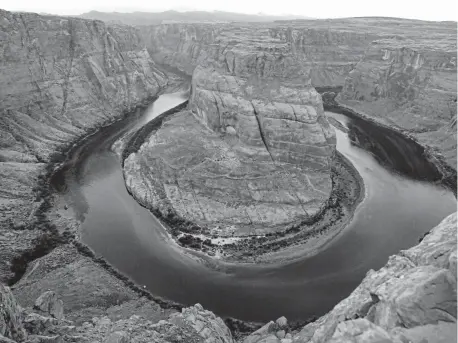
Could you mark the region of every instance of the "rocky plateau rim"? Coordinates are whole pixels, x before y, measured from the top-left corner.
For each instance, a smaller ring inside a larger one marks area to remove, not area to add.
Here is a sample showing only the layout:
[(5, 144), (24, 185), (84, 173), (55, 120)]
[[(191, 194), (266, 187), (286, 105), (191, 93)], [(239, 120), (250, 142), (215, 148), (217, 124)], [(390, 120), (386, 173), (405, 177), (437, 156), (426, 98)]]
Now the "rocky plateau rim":
[[(14, 284), (21, 279), (29, 263), (48, 254), (59, 245), (70, 244), (76, 247), (79, 253), (90, 258), (99, 266), (121, 281), (129, 288), (138, 294), (152, 300), (165, 309), (175, 309), (180, 311), (187, 306), (176, 302), (156, 296), (136, 283), (112, 265), (101, 256), (97, 256), (95, 252), (82, 242), (78, 232), (71, 234), (66, 231), (62, 233), (47, 219), (46, 215), (52, 207), (52, 197), (54, 192), (51, 188), (50, 181), (53, 176), (64, 167), (75, 150), (92, 136), (104, 128), (124, 119), (138, 110), (143, 110), (160, 95), (169, 93), (166, 86), (156, 93), (130, 109), (125, 111), (118, 117), (91, 129), (84, 135), (70, 142), (59, 151), (46, 165), (44, 175), (38, 180), (44, 184), (37, 197), (41, 198), (39, 207), (34, 216), (45, 220), (43, 233), (42, 237), (50, 241), (51, 250), (40, 251), (42, 247), (36, 245), (26, 252), (20, 257), (21, 263), (25, 263), (25, 268), (8, 281), (10, 287), (14, 289)], [(316, 87), (318, 92), (323, 95), (327, 92), (338, 91), (331, 97), (327, 98), (323, 97), (324, 111), (341, 110), (347, 111), (357, 117), (370, 122), (375, 125), (397, 132), (405, 138), (414, 142), (424, 148), (425, 156), (430, 162), (434, 164), (443, 177), (441, 183), (453, 192), (456, 198), (456, 170), (447, 163), (441, 153), (435, 149), (421, 143), (407, 131), (394, 126), (387, 125), (369, 116), (360, 113), (337, 102), (335, 98), (342, 87)], [(225, 323), (233, 333), (245, 333), (252, 332), (264, 324), (245, 321), (229, 317), (224, 319)], [(305, 325), (318, 319), (318, 316), (308, 319), (290, 322), (289, 326), (293, 330), (300, 328)], [(364, 183), (362, 183), (362, 199), (364, 196)], [(454, 176), (454, 183), (446, 182)], [(176, 108), (173, 108), (165, 112), (170, 112)], [(357, 175), (363, 180), (356, 170)], [(14, 270), (14, 260), (12, 268)], [(144, 126), (136, 131), (141, 130)]]

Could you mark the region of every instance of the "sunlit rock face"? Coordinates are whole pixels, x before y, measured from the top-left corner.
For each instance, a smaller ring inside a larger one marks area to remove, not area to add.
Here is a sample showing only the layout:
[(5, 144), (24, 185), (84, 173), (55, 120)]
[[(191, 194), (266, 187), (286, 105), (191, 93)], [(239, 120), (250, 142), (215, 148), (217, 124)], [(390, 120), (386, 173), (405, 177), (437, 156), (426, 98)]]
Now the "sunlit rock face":
[(445, 156), (451, 165), (456, 165), (456, 132), (457, 70), (456, 31), (454, 37), (452, 33), (439, 40), (426, 39), (420, 40), (381, 40), (373, 42), (363, 58), (349, 74), (339, 101), (376, 118), (410, 132), (423, 143), (438, 148)]
[[(151, 98), (166, 81), (165, 75), (156, 68), (137, 30), (131, 27), (114, 26), (108, 27), (102, 22), (96, 21), (45, 16), (29, 13), (13, 13), (0, 10), (0, 213), (0, 269), (6, 268), (2, 275), (7, 277), (9, 266), (4, 266), (17, 252), (27, 248), (27, 243), (22, 244), (22, 237), (28, 236), (27, 242), (37, 235), (30, 231), (1, 231), (13, 225), (11, 218), (18, 222), (26, 222), (32, 220), (39, 203), (34, 203), (34, 190), (38, 182), (37, 177), (43, 171), (46, 162), (52, 160), (56, 153), (92, 129), (121, 117), (122, 113)], [(9, 243), (14, 240), (15, 246)]]
[(252, 76), (245, 78), (239, 78), (229, 75), (222, 75), (213, 69), (197, 67), (193, 73), (192, 94), (190, 101), (190, 109), (203, 124), (218, 133), (236, 135), (242, 143), (253, 146), (265, 148), (267, 158), (273, 161), (313, 166), (316, 169), (326, 170), (329, 166), (329, 157), (333, 154), (334, 134), (324, 116), (321, 102), (321, 98), (314, 88), (308, 85), (294, 85), (283, 83), (277, 79), (269, 79)]

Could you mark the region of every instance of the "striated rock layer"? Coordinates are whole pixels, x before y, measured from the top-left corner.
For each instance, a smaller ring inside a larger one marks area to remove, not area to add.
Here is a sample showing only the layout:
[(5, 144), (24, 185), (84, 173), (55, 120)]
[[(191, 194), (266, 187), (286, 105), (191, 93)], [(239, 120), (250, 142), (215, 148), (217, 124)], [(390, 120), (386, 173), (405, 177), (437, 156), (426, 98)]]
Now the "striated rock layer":
[(437, 148), (443, 154), (450, 165), (456, 166), (457, 71), (456, 30), (441, 40), (429, 37), (423, 39), (409, 40), (388, 39), (374, 41), (367, 50), (363, 58), (349, 74), (343, 89), (338, 99), (339, 102), (377, 119), (384, 123), (404, 130), (416, 137), (420, 143)]
[(299, 218), (315, 215), (329, 196), (331, 190), (330, 165), (335, 146), (334, 133), (325, 119), (319, 94), (311, 86), (286, 84), (277, 78), (239, 77), (222, 74), (215, 69), (198, 67), (194, 70), (189, 110), (174, 116), (163, 124), (140, 149), (138, 153), (127, 158), (124, 165), (127, 185), (142, 202), (160, 210), (166, 215), (172, 209), (181, 217), (197, 223), (218, 225), (236, 230), (267, 229), (271, 226), (293, 222)]
[(5, 280), (10, 276), (8, 263), (12, 258), (30, 247), (30, 242), (40, 234), (38, 230), (24, 230), (24, 228), (34, 229), (31, 225), (40, 206), (39, 199), (34, 199), (38, 194), (39, 174), (44, 173), (46, 163), (60, 158), (58, 152), (100, 125), (107, 124), (143, 102), (151, 99), (167, 81), (165, 75), (156, 68), (147, 51), (138, 31), (131, 27), (117, 26), (107, 27), (103, 22), (70, 18), (43, 16), (30, 13), (13, 13), (0, 10), (0, 77), (2, 84), (0, 93), (0, 279)]
[(247, 59), (250, 65), (258, 66), (260, 73), (268, 73), (273, 68), (280, 67), (284, 72), (291, 59), (297, 61), (297, 72), (310, 75), (313, 86), (343, 85), (347, 74), (364, 54), (364, 50), (370, 41), (376, 36), (376, 32), (367, 34), (357, 30), (339, 30), (347, 24), (337, 25), (339, 29), (330, 29), (326, 22), (320, 21), (308, 21), (291, 24), (276, 23), (258, 24), (235, 23), (231, 24), (169, 24), (140, 27), (142, 34), (153, 57), (158, 63), (170, 65), (190, 74), (197, 65), (207, 65), (209, 61), (216, 61), (225, 68), (227, 73), (236, 74), (247, 68)]
[(197, 65), (207, 65), (209, 61), (215, 61), (229, 74), (235, 74), (246, 68), (247, 55), (252, 66), (257, 65), (260, 73), (269, 72), (275, 65), (287, 71), (288, 61), (295, 60), (299, 61), (296, 72), (310, 75), (312, 85), (316, 87), (344, 87), (339, 102), (354, 109), (412, 134), (423, 144), (434, 147), (445, 156), (449, 164), (455, 168), (456, 162), (456, 49), (457, 33), (456, 22), (430, 22), (393, 18), (349, 18), (345, 19), (293, 21), (257, 24), (236, 23), (220, 25), (208, 24), (174, 24), (140, 27), (151, 55), (157, 62), (175, 67), (190, 74)]

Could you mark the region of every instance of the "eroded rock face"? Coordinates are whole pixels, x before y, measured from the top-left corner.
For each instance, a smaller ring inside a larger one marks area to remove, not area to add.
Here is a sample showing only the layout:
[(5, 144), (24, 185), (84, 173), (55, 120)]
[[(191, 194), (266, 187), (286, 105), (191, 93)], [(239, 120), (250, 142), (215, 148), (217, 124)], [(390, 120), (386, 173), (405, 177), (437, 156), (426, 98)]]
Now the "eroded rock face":
[(423, 144), (438, 148), (445, 156), (450, 165), (456, 166), (456, 139), (457, 77), (456, 28), (447, 35), (442, 35), (440, 40), (433, 40), (429, 35), (423, 39), (407, 40), (386, 39), (374, 41), (367, 50), (364, 57), (349, 74), (342, 92), (339, 96), (338, 101), (387, 124), (405, 130), (413, 135)]
[(274, 66), (280, 66), (283, 71), (288, 70), (290, 61), (300, 61), (296, 73), (309, 74), (313, 87), (344, 86), (339, 102), (391, 125), (399, 127), (413, 133), (421, 143), (438, 148), (452, 167), (456, 166), (456, 24), (449, 22), (428, 22), (391, 18), (349, 18), (330, 20), (311, 20), (295, 22), (282, 22), (263, 24), (168, 24), (142, 27), (141, 32), (155, 61), (174, 67), (191, 74), (197, 65), (205, 66), (215, 62), (230, 75), (237, 74), (246, 68), (245, 57), (251, 55), (253, 65), (257, 65), (260, 72), (270, 72)]
[[(0, 95), (0, 215), (0, 281), (10, 278), (8, 262), (21, 251), (30, 246), (30, 241), (36, 237), (32, 230), (10, 231), (18, 222), (22, 228), (34, 218), (34, 213), (40, 204), (33, 201), (39, 174), (44, 172), (46, 162), (52, 160), (61, 149), (100, 125), (109, 123), (142, 102), (150, 100), (167, 81), (166, 76), (155, 67), (137, 30), (131, 27), (119, 26), (108, 27), (100, 21), (45, 16), (29, 13), (13, 13), (0, 10), (0, 77), (2, 84)], [(16, 244), (9, 244), (13, 239)]]
[(53, 317), (57, 319), (63, 319), (64, 317), (63, 302), (57, 296), (55, 292), (51, 291), (47, 291), (42, 294), (35, 302), (34, 307), (37, 310), (39, 310), (51, 315)]
[(162, 125), (138, 151), (125, 160), (124, 169), (127, 186), (140, 201), (150, 208), (159, 209), (165, 217), (171, 211), (181, 217), (200, 225), (217, 227), (226, 234), (264, 232), (314, 215), (321, 211), (332, 190), (331, 163), (336, 143), (334, 133), (325, 117), (320, 96), (311, 85), (305, 69), (300, 72), (299, 62), (293, 58), (285, 65), (275, 63), (275, 54), (265, 54), (262, 62), (256, 61), (253, 50), (241, 51), (234, 57), (239, 67), (228, 74), (216, 61), (207, 60), (206, 67), (198, 66), (193, 73), (189, 110), (173, 116)]
[[(356, 30), (348, 30), (348, 24), (336, 21), (331, 24), (317, 21), (307, 21), (292, 24), (286, 23), (251, 24), (242, 23), (232, 24), (167, 24), (155, 26), (146, 26), (140, 28), (153, 58), (159, 63), (169, 65), (191, 74), (197, 65), (205, 66), (209, 62), (217, 61), (229, 74), (238, 74), (249, 65), (244, 61), (248, 56), (252, 65), (257, 65), (261, 71), (268, 73), (275, 68), (287, 73), (288, 66), (293, 60), (301, 62), (295, 66), (297, 76), (303, 72), (310, 75), (313, 86), (343, 85), (347, 74), (362, 56), (367, 45), (373, 38), (377, 36), (375, 32), (363, 33)], [(341, 27), (347, 27), (344, 31)]]
[[(86, 343), (93, 342), (116, 343), (127, 343), (131, 342), (144, 343), (165, 343), (182, 342), (209, 343), (233, 343), (232, 334), (221, 318), (204, 309), (198, 304), (187, 308), (183, 308), (181, 312), (176, 312), (162, 318), (161, 320), (157, 317), (142, 313), (119, 318), (111, 316), (93, 316), (89, 321), (75, 322), (43, 314), (39, 314), (44, 312), (37, 307), (24, 309), (18, 306), (12, 293), (0, 283), (0, 342), (4, 343), (17, 342), (42, 343), (67, 342), (77, 342)], [(49, 297), (49, 291), (39, 296), (35, 303), (40, 304)], [(57, 301), (62, 301), (54, 292), (53, 297)], [(41, 311), (39, 313), (33, 312), (37, 310)]]

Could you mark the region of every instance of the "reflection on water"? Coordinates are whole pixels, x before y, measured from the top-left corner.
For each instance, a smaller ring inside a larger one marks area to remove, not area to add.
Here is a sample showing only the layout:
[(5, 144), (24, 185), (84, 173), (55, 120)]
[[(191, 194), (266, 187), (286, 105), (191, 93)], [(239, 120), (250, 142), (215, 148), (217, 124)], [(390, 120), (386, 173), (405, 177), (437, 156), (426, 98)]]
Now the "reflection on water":
[[(350, 129), (350, 137), (359, 144), (352, 144), (346, 133), (337, 130), (338, 148), (358, 169), (366, 185), (366, 198), (359, 208), (353, 220), (340, 237), (318, 255), (281, 266), (220, 265), (220, 270), (211, 269), (197, 260), (182, 254), (177, 246), (168, 240), (159, 222), (145, 209), (138, 205), (126, 191), (118, 156), (109, 150), (112, 143), (121, 135), (181, 101), (180, 97), (163, 95), (145, 116), (109, 128), (97, 135), (85, 147), (85, 152), (76, 153), (64, 177), (67, 187), (63, 194), (77, 208), (81, 202), (86, 204), (84, 222), (82, 226), (83, 240), (120, 270), (157, 295), (186, 304), (199, 303), (220, 315), (255, 321), (265, 321), (284, 315), (289, 319), (303, 319), (325, 313), (354, 289), (370, 268), (378, 268), (386, 263), (388, 256), (417, 243), (418, 238), (455, 210), (455, 198), (450, 192), (424, 181), (415, 181), (421, 177), (408, 178), (410, 171), (420, 170), (419, 175), (434, 180), (434, 171), (408, 142), (377, 134), (371, 124), (357, 123), (340, 114), (330, 114)], [(388, 161), (391, 168), (386, 170), (378, 161)], [(395, 174), (391, 169), (400, 169)]]

